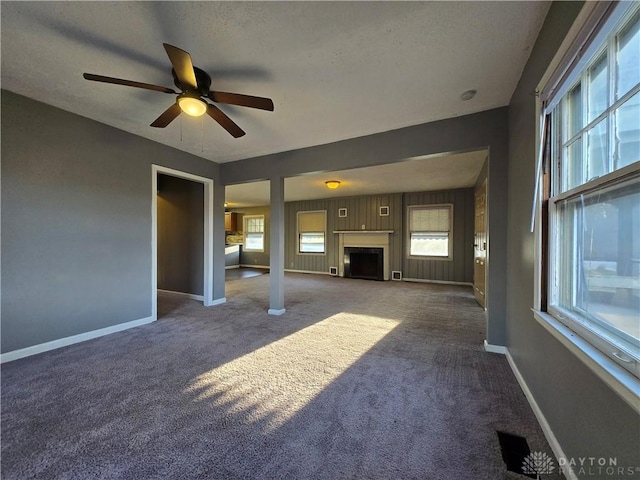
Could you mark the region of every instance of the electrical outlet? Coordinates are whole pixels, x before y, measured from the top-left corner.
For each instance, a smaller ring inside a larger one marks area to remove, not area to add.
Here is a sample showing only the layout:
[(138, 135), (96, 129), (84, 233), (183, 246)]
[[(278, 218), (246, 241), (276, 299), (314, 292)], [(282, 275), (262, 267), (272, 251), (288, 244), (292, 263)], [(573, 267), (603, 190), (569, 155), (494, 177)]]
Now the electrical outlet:
[(366, 228), (364, 224), (362, 224), (361, 227), (362, 230), (366, 230), (364, 229)]

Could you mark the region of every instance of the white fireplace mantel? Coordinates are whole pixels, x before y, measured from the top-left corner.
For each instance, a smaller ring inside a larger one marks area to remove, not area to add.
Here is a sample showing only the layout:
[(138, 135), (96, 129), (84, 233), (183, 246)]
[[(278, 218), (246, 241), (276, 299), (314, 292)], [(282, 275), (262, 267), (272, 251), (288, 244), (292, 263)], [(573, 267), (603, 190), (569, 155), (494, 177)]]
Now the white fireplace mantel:
[(339, 235), (339, 243), (338, 247), (339, 255), (339, 276), (344, 276), (344, 247), (375, 247), (383, 249), (383, 258), (384, 280), (390, 280), (389, 253), (389, 235), (395, 232), (392, 230), (340, 230), (332, 232)]

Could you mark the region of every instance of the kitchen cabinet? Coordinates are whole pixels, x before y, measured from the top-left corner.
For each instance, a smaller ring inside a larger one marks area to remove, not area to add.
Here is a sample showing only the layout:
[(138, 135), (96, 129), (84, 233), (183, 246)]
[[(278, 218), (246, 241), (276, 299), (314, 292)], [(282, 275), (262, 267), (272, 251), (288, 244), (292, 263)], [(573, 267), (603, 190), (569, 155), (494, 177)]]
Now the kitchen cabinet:
[(230, 232), (235, 232), (238, 230), (237, 227), (237, 213), (233, 212), (225, 212), (225, 231)]

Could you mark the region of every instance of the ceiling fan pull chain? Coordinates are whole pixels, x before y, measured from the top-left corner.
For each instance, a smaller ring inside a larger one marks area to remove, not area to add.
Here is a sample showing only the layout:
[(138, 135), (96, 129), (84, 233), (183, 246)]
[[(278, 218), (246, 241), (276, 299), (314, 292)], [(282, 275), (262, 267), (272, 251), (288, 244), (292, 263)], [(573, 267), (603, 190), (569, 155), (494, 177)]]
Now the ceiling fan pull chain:
[(183, 120), (181, 115), (180, 117), (180, 142), (184, 141), (183, 140)]
[(204, 153), (204, 116), (201, 116), (201, 153)]

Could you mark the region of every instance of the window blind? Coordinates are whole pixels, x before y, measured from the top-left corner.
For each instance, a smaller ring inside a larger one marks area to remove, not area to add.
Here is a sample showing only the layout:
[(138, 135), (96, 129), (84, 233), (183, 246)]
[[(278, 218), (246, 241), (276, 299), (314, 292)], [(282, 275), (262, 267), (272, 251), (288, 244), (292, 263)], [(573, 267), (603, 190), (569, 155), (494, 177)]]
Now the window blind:
[(316, 232), (324, 232), (325, 228), (326, 220), (325, 222), (326, 215), (326, 211), (316, 211), (314, 212), (298, 212), (298, 229), (299, 233)]
[(410, 230), (413, 232), (450, 232), (450, 207), (418, 207), (410, 209)]

